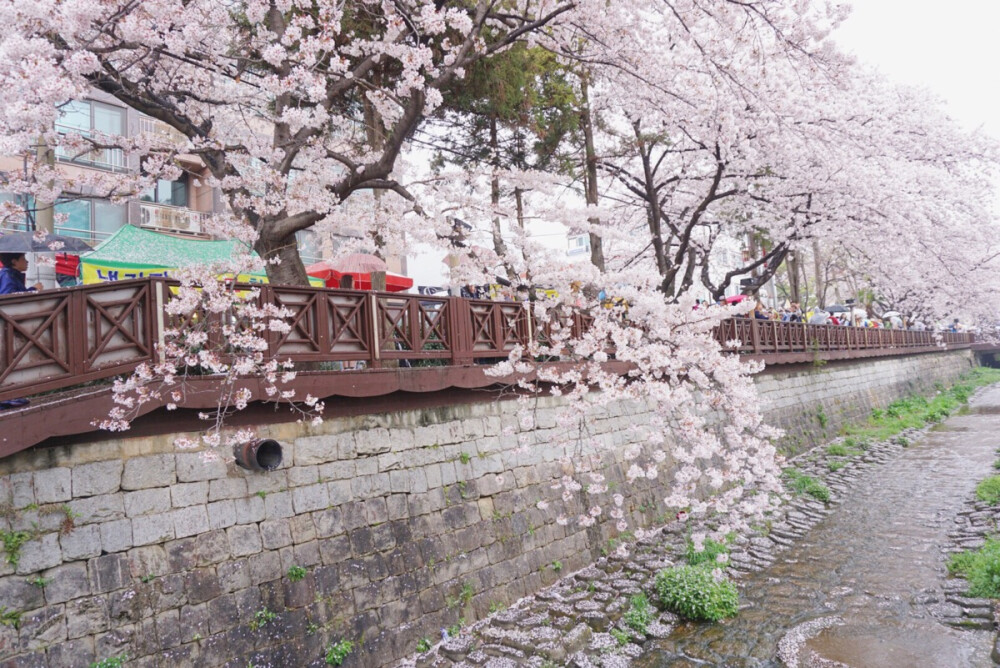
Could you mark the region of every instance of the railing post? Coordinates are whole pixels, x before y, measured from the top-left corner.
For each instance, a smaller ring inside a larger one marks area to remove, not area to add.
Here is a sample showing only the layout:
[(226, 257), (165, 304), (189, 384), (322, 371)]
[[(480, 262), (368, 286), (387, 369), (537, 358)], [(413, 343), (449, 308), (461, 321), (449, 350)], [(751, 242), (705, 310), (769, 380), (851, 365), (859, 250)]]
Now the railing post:
[(373, 291), (369, 291), (366, 296), (369, 301), (371, 316), (370, 324), (372, 341), (369, 350), (370, 354), (369, 361), (371, 368), (381, 368), (380, 352), (382, 343), (382, 334), (380, 326), (381, 319), (379, 315), (377, 294)]
[(760, 354), (760, 338), (759, 321), (755, 318), (751, 318), (751, 335), (753, 350), (754, 354)]
[(151, 302), (151, 327), (150, 331), (151, 339), (154, 349), (153, 354), (154, 362), (162, 364), (165, 345), (165, 283), (160, 279), (151, 279), (151, 289), (154, 293)]
[[(87, 322), (86, 299), (87, 289), (73, 290), (69, 296), (67, 316), (67, 331), (65, 332), (67, 347), (69, 354), (69, 364), (72, 374), (81, 374), (85, 372), (85, 363), (88, 346), (88, 337), (92, 336), (92, 331)], [(9, 358), (9, 354), (4, 356)]]
[(468, 300), (462, 297), (450, 297), (448, 309), (449, 315), (449, 327), (451, 342), (452, 362), (456, 365), (471, 364), (474, 358), (473, 349), (473, 339), (471, 329), (471, 308)]

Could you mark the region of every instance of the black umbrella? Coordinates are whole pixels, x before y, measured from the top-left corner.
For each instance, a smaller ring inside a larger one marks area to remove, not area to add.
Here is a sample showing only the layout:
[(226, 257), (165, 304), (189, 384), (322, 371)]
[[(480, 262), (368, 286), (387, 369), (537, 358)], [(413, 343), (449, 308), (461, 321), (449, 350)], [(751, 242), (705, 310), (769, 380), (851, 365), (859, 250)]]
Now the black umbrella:
[(0, 238), (0, 252), (11, 253), (68, 252), (75, 253), (88, 252), (93, 250), (85, 240), (75, 237), (53, 234), (45, 234), (28, 231), (4, 233)]
[(825, 309), (828, 313), (834, 313), (832, 314), (840, 313), (849, 312), (851, 309), (843, 305), (835, 304)]

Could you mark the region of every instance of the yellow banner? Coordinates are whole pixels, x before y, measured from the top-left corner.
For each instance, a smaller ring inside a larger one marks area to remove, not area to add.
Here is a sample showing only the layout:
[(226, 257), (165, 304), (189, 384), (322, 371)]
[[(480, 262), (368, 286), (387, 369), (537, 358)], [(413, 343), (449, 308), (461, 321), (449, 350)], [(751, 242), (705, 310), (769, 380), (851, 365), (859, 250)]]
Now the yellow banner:
[[(85, 285), (90, 284), (150, 277), (168, 277), (176, 268), (169, 267), (129, 266), (124, 263), (106, 264), (89, 262), (85, 260), (81, 263), (82, 281)], [(266, 274), (241, 274), (236, 278), (239, 283), (264, 284), (269, 282)], [(310, 286), (315, 287), (325, 287), (325, 282), (321, 279), (309, 276)]]

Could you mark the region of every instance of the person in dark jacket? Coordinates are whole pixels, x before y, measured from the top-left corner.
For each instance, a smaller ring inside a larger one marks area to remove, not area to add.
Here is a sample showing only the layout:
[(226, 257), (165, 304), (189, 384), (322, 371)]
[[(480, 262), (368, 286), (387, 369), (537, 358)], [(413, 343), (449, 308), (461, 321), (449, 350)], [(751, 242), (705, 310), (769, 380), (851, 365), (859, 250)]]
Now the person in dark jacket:
[(43, 286), (40, 282), (30, 287), (26, 286), (25, 281), (28, 262), (24, 253), (0, 253), (0, 263), (4, 264), (0, 272), (0, 295), (41, 290)]
[[(40, 282), (31, 287), (27, 287), (25, 283), (25, 273), (28, 267), (28, 262), (24, 253), (0, 253), (0, 263), (4, 264), (0, 272), (0, 295), (41, 290), (43, 286)], [(25, 398), (16, 398), (0, 402), (0, 410), (22, 407), (31, 403)]]

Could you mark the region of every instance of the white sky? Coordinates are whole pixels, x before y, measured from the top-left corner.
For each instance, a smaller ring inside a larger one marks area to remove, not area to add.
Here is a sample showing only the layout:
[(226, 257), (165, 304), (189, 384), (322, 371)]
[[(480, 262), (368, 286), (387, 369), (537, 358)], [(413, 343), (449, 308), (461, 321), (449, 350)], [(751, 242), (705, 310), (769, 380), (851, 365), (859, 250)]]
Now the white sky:
[(982, 127), (1000, 139), (1000, 4), (1000, 0), (855, 0), (852, 14), (834, 37), (844, 50), (875, 66), (885, 74), (898, 82), (925, 86), (946, 100), (948, 112), (969, 128)]

